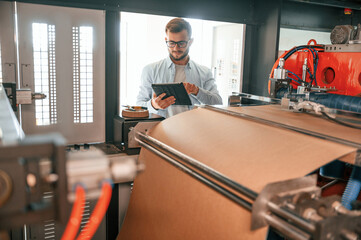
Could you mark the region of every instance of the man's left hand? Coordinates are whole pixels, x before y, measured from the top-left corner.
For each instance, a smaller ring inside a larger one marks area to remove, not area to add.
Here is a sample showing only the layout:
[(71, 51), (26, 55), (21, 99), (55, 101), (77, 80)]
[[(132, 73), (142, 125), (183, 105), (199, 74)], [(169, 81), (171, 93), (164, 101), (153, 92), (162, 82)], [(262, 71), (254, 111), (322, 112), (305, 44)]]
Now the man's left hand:
[(195, 85), (190, 83), (184, 82), (183, 83), (183, 84), (188, 94), (190, 94), (197, 95), (199, 91), (199, 88)]

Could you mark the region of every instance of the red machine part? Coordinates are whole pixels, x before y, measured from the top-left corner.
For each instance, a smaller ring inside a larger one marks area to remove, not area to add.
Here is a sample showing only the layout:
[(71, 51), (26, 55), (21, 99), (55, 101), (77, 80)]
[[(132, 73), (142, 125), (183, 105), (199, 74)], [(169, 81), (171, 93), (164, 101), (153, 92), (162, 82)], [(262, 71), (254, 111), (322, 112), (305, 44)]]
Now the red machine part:
[[(329, 93), (344, 95), (356, 96), (361, 97), (361, 52), (328, 52), (318, 51), (318, 64), (316, 74), (317, 85), (322, 88), (335, 88), (335, 91), (329, 91)], [(312, 53), (308, 50), (301, 50), (291, 55), (285, 62), (284, 68), (296, 74), (302, 79), (302, 69), (306, 57), (307, 59), (307, 65), (311, 73), (314, 73), (313, 64), (313, 60)], [(347, 179), (331, 186), (322, 191), (322, 196), (337, 195), (342, 195), (346, 186)], [(321, 186), (331, 181), (330, 179), (319, 177), (318, 184)], [(279, 58), (275, 63), (271, 72), (270, 77), (273, 77), (273, 70), (278, 66)], [(308, 45), (312, 43), (317, 46), (316, 40), (309, 40)], [(307, 73), (306, 82), (311, 82), (309, 73)], [(292, 84), (295, 89), (299, 84), (293, 81)], [(285, 56), (288, 51), (284, 53), (280, 58)], [(358, 198), (361, 202), (361, 193)], [(348, 178), (350, 173), (349, 172), (347, 178)]]
[[(319, 52), (318, 55), (319, 56), (318, 65), (316, 73), (316, 77), (318, 86), (329, 88), (333, 87), (337, 90), (328, 93), (331, 93), (361, 97), (361, 52)], [(291, 71), (296, 74), (302, 79), (302, 67), (306, 57), (308, 60), (308, 66), (313, 73), (310, 62), (312, 60), (312, 56), (309, 52), (303, 51), (298, 51), (293, 54), (286, 60), (284, 68)], [(309, 74), (307, 74), (306, 82), (310, 82)], [(296, 87), (297, 83), (293, 85)]]

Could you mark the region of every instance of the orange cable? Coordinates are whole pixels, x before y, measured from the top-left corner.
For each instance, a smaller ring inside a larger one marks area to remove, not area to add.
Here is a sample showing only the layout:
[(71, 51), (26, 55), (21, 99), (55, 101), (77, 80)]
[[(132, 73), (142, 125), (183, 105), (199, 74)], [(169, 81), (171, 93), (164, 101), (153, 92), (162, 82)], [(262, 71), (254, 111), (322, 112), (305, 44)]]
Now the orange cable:
[(71, 214), (65, 230), (61, 239), (62, 240), (71, 240), (75, 239), (77, 233), (80, 225), (84, 208), (85, 198), (85, 191), (83, 187), (77, 184), (76, 189), (76, 195)]
[(112, 191), (112, 185), (108, 182), (103, 182), (102, 190), (101, 195), (95, 207), (93, 212), (90, 217), (89, 221), (84, 228), (84, 230), (77, 238), (77, 240), (80, 240), (91, 239), (92, 237), (95, 233), (98, 227), (108, 208), (111, 199)]

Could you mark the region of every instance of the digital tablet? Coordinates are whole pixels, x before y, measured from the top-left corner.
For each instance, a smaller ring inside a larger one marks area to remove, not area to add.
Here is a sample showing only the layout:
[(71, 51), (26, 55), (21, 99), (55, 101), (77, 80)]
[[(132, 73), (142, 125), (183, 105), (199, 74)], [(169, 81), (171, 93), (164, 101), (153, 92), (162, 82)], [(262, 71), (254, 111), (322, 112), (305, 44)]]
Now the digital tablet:
[(166, 93), (166, 96), (162, 98), (164, 99), (170, 96), (174, 96), (176, 100), (174, 104), (175, 105), (192, 105), (191, 101), (188, 94), (187, 93), (183, 84), (184, 83), (164, 83), (162, 84), (152, 84), (152, 87), (156, 95), (158, 96), (163, 93)]

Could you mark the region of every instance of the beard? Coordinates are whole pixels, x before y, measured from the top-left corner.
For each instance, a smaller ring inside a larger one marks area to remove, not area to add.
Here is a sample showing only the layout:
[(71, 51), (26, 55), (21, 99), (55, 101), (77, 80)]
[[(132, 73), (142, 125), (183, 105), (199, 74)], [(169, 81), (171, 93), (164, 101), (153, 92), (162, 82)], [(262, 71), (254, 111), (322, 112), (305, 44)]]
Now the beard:
[(189, 50), (189, 48), (187, 48), (180, 57), (177, 58), (172, 55), (172, 52), (174, 51), (169, 50), (169, 55), (171, 58), (172, 59), (176, 61), (179, 61), (183, 59), (188, 56)]

